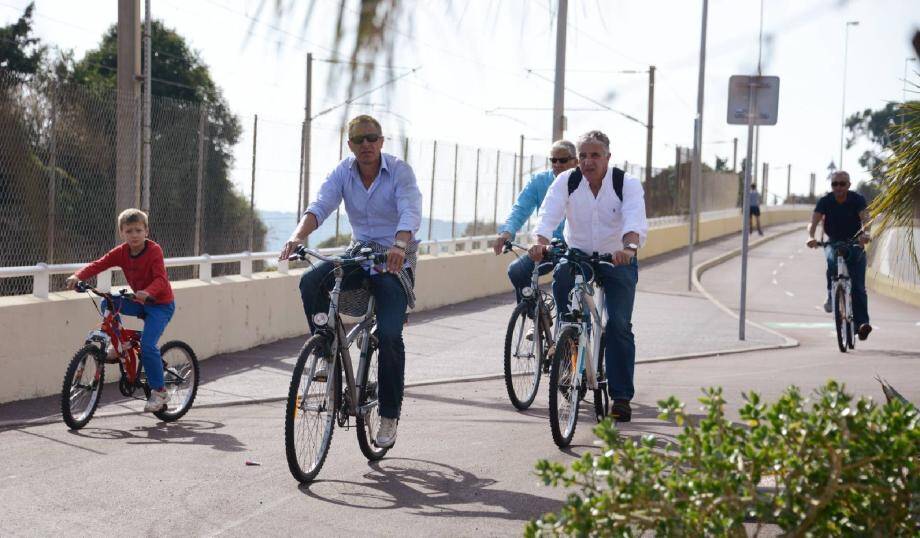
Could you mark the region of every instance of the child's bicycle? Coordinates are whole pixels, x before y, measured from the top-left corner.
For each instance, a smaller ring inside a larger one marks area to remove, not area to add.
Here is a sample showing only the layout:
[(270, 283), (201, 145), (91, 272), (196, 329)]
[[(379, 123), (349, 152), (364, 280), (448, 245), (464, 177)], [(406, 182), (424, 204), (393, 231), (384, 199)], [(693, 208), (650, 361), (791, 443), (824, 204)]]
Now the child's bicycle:
[[(116, 295), (99, 290), (83, 282), (79, 282), (76, 287), (77, 292), (90, 292), (106, 300), (107, 307), (104, 311), (93, 301), (102, 318), (101, 328), (90, 331), (83, 347), (79, 349), (71, 360), (63, 380), (61, 406), (63, 418), (68, 427), (75, 430), (82, 428), (90, 421), (98, 405), (103, 389), (105, 363), (118, 364), (120, 372), (118, 386), (122, 396), (142, 399), (134, 394), (141, 388), (145, 401), (150, 395), (150, 389), (140, 359), (140, 343), (142, 331), (132, 330), (123, 327), (119, 316), (121, 300), (135, 300), (135, 295), (122, 290)], [(153, 414), (165, 422), (175, 421), (183, 416), (191, 407), (196, 395), (199, 381), (199, 369), (197, 357), (189, 345), (176, 339), (162, 345), (160, 349), (163, 361), (165, 387), (170, 393), (169, 407)], [(118, 356), (110, 359), (106, 351), (111, 347)]]

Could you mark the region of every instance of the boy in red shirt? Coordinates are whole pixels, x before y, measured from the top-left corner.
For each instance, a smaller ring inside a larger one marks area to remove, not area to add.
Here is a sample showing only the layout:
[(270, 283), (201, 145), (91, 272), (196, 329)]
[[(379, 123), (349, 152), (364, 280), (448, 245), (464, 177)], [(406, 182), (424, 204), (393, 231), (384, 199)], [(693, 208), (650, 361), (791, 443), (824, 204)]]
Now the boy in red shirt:
[[(144, 326), (141, 342), (141, 359), (151, 392), (144, 411), (153, 412), (164, 410), (169, 399), (169, 394), (164, 385), (164, 373), (161, 355), (157, 344), (175, 310), (174, 296), (167, 276), (162, 249), (158, 244), (147, 238), (149, 232), (147, 214), (137, 209), (127, 209), (118, 216), (119, 235), (125, 242), (111, 250), (105, 255), (69, 277), (66, 282), (68, 289), (73, 289), (77, 282), (88, 279), (109, 268), (120, 267), (128, 283), (135, 293), (138, 302), (119, 300), (120, 313), (144, 318)], [(104, 301), (103, 308), (113, 308)]]

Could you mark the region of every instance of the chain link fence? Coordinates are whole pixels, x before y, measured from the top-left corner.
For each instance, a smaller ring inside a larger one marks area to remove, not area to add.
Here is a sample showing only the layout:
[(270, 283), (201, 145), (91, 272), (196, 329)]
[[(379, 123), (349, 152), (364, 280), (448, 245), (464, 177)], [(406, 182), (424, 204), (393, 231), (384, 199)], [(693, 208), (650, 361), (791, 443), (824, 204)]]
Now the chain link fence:
[[(254, 114), (237, 116), (208, 104), (154, 96), (151, 105), (151, 136), (150, 235), (162, 246), (167, 257), (177, 257), (280, 249), (300, 218), (304, 186), (311, 201), (325, 178), (349, 151), (341, 125), (331, 121), (312, 121), (309, 180), (304, 181), (303, 122), (298, 119), (261, 117)], [(116, 208), (118, 166), (123, 158), (137, 167), (136, 200), (140, 205), (140, 97), (129, 96), (127, 105), (135, 110), (126, 126), (119, 112), (116, 90), (43, 80), (24, 81), (0, 70), (0, 267), (87, 262), (100, 256), (117, 243)], [(453, 141), (428, 140), (390, 133), (384, 124), (384, 151), (399, 156), (413, 167), (423, 198), (423, 221), (417, 237), (437, 240), (494, 233), (533, 174), (549, 169), (548, 145), (536, 149), (531, 141), (522, 153), (518, 137), (508, 142), (516, 151), (471, 146)], [(674, 166), (654, 170), (646, 182), (644, 167), (630, 162), (610, 162), (644, 181), (648, 216), (686, 215), (689, 208), (689, 154), (684, 149)], [(738, 175), (706, 172), (703, 176), (700, 211), (739, 207)], [(310, 237), (310, 246), (338, 246), (349, 242), (351, 230), (342, 206)], [(27, 294), (31, 289), (31, 277), (0, 279), (0, 295)], [(168, 269), (172, 280), (197, 278), (195, 266)], [(212, 275), (239, 273), (239, 262), (213, 266)], [(134, 137), (118, 146), (118, 117)], [(52, 290), (61, 290), (65, 275), (53, 278)], [(113, 283), (125, 283), (117, 271)]]

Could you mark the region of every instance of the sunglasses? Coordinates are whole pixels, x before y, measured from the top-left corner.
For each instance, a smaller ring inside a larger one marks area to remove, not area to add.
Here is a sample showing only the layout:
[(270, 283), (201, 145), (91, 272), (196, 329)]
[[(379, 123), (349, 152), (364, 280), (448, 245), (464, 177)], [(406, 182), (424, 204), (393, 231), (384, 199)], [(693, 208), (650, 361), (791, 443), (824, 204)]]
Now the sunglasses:
[(848, 186), (849, 184), (848, 182), (844, 181), (832, 181), (831, 184), (832, 187), (844, 186)]
[(371, 143), (375, 143), (381, 138), (381, 135), (373, 134), (369, 134), (365, 135), (360, 135), (348, 138), (352, 144), (358, 145), (362, 144), (366, 141)]
[(551, 163), (556, 164), (554, 163), (559, 163), (564, 164), (573, 159), (572, 157), (567, 157), (557, 158), (553, 157), (549, 159)]

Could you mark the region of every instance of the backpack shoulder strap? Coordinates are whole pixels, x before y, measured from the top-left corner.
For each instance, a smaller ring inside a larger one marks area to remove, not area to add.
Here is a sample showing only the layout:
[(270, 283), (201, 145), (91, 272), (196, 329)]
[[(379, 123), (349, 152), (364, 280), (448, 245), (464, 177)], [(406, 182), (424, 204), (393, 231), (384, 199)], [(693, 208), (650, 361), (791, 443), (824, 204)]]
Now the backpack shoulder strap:
[(623, 201), (623, 188), (624, 184), (625, 172), (618, 168), (614, 167), (612, 170), (612, 176), (613, 184), (615, 192), (620, 200)]
[(568, 179), (568, 195), (570, 196), (578, 187), (581, 182), (583, 176), (580, 168), (576, 167), (570, 175)]

